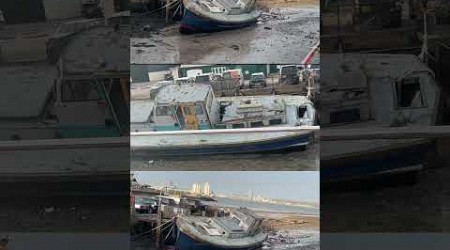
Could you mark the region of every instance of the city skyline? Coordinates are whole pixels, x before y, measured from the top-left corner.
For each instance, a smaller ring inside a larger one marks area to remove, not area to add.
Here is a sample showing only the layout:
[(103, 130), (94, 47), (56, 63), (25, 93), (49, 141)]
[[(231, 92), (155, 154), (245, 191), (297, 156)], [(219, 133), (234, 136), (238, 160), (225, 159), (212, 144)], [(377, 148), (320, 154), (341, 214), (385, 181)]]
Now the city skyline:
[(134, 176), (140, 184), (159, 185), (167, 185), (171, 182), (181, 188), (186, 188), (190, 190), (194, 184), (203, 183), (209, 183), (211, 192), (226, 194), (235, 194), (248, 195), (250, 190), (254, 195), (258, 195), (272, 199), (282, 199), (295, 201), (312, 202), (319, 202), (320, 194), (320, 176), (318, 172), (314, 171), (307, 171), (295, 172), (287, 171), (273, 172), (267, 171), (226, 172), (190, 171), (180, 171), (174, 172), (154, 171), (150, 172), (144, 171), (136, 171)]

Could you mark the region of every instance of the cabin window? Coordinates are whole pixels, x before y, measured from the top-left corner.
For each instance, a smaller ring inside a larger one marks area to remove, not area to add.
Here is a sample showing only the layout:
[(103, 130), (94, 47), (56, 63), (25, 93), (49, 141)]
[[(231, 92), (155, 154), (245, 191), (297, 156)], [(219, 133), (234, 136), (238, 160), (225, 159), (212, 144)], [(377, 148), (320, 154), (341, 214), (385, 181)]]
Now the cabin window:
[(61, 98), (63, 102), (71, 102), (92, 101), (97, 101), (101, 100), (101, 96), (97, 88), (95, 83), (91, 81), (75, 81), (71, 82), (66, 82), (62, 84), (61, 89)]
[(415, 107), (415, 108), (419, 107), (423, 107), (424, 105), (420, 84), (419, 77), (412, 78), (406, 78), (401, 81), (396, 83), (397, 101), (397, 107), (404, 108)]
[(232, 219), (231, 217), (231, 222), (238, 225), (242, 222), (238, 219), (239, 218), (234, 217)]
[(307, 110), (307, 108), (308, 107), (302, 106), (298, 108), (298, 116), (299, 118), (303, 118)]
[(255, 122), (251, 122), (250, 124), (252, 128), (257, 127), (263, 127), (264, 125), (262, 121), (259, 121)]
[(156, 109), (156, 116), (171, 116), (172, 114), (170, 107), (166, 106), (158, 106)]
[(202, 105), (200, 104), (196, 104), (195, 108), (196, 110), (196, 114), (198, 115), (202, 115), (204, 114)]
[(271, 119), (269, 122), (270, 125), (278, 125), (282, 124), (282, 119)]
[(232, 128), (244, 128), (245, 127), (243, 123), (238, 123), (240, 124), (232, 124)]
[(183, 109), (183, 114), (186, 115), (193, 115), (191, 111), (190, 107), (182, 107)]

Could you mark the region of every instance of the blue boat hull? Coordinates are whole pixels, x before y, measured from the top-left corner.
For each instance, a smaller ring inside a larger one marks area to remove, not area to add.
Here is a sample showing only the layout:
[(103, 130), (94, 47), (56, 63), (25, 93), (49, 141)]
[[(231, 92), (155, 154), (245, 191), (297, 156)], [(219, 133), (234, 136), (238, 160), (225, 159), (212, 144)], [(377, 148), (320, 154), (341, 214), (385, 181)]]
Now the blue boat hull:
[(383, 177), (390, 175), (409, 173), (419, 170), (426, 160), (426, 156), (433, 151), (433, 144), (431, 141), (409, 146), (406, 146), (392, 150), (366, 154), (351, 158), (325, 161), (321, 161), (321, 180), (325, 183), (330, 183), (342, 181), (364, 179), (364, 178)]
[(234, 154), (247, 154), (252, 153), (275, 152), (297, 149), (308, 145), (312, 139), (314, 133), (303, 134), (289, 137), (281, 138), (277, 140), (271, 140), (254, 143), (241, 144), (225, 145), (198, 146), (186, 147), (175, 147), (149, 150), (143, 149), (133, 149), (131, 152), (133, 158), (140, 158), (145, 159), (149, 158), (162, 157), (187, 156), (192, 155), (211, 155)]
[(247, 22), (237, 23), (222, 23), (214, 20), (201, 17), (195, 14), (186, 8), (184, 12), (183, 18), (179, 29), (180, 33), (190, 34), (191, 33), (205, 33), (222, 31), (226, 30), (237, 29), (249, 26), (255, 24), (257, 20), (251, 20)]
[[(206, 243), (198, 242), (191, 238), (187, 235), (182, 232), (180, 232), (176, 242), (175, 246), (177, 250), (224, 250), (228, 248), (220, 248), (210, 245)], [(251, 246), (253, 247), (237, 248), (231, 248), (234, 250), (252, 250), (257, 249), (261, 246)]]

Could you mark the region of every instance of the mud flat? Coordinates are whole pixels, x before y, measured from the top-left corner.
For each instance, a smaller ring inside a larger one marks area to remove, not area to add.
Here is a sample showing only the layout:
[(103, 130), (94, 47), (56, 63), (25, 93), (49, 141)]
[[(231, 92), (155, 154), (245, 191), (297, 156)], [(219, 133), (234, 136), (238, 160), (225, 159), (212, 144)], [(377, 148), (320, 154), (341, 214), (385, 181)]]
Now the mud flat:
[(306, 249), (320, 249), (320, 241), (319, 237), (320, 233), (320, 220), (318, 216), (307, 216), (303, 215), (286, 213), (287, 214), (281, 213), (257, 212), (257, 214), (264, 217), (263, 228), (268, 234), (268, 238), (261, 249)]
[(319, 1), (312, 0), (300, 1), (292, 1), (266, 0), (257, 4), (264, 12), (257, 24), (246, 28), (215, 33), (187, 35), (181, 35), (178, 31), (179, 23), (174, 23), (167, 26), (163, 26), (164, 20), (153, 17), (135, 17), (133, 21), (133, 30), (130, 42), (130, 60), (132, 64), (167, 63), (263, 63), (292, 63), (299, 62), (319, 40), (320, 31), (319, 12)]
[[(263, 230), (268, 233), (268, 237), (267, 241), (263, 243), (262, 249), (267, 250), (291, 249), (302, 250), (316, 250), (320, 249), (320, 227), (319, 229), (320, 220), (318, 216), (310, 216), (293, 213), (285, 213), (262, 211), (258, 211), (257, 214), (264, 217)], [(147, 249), (156, 250), (153, 237), (142, 237), (131, 242), (131, 249), (136, 250), (142, 250)], [(174, 249), (174, 246), (165, 246), (164, 250)]]

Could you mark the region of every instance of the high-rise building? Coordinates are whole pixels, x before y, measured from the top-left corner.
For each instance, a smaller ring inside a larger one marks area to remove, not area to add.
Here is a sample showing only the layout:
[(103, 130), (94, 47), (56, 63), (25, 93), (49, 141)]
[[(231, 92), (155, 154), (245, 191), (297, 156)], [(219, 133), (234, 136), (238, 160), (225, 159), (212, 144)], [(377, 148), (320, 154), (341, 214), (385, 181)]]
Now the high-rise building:
[(211, 195), (211, 190), (210, 186), (208, 182), (207, 181), (204, 185), (203, 190), (203, 194), (209, 196)]
[(200, 184), (194, 183), (192, 186), (192, 190), (190, 191), (194, 194), (201, 194), (202, 191), (201, 186)]

